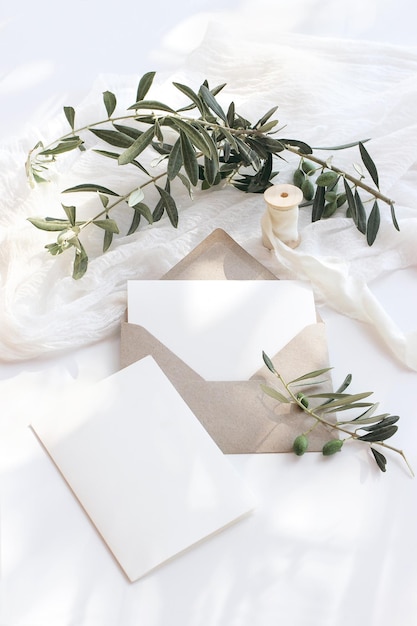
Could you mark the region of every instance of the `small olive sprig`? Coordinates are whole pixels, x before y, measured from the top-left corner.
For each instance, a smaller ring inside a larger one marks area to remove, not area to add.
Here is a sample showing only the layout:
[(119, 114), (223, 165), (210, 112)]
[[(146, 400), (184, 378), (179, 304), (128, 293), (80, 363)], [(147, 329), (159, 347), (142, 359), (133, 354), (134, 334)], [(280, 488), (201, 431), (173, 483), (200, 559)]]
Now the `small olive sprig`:
[[(287, 150), (300, 155), (300, 164), (293, 174), (293, 183), (303, 191), (304, 201), (303, 206), (312, 205), (312, 222), (331, 217), (339, 208), (346, 207), (346, 216), (352, 219), (358, 231), (366, 237), (368, 245), (373, 245), (380, 227), (381, 220), (379, 202), (386, 203), (390, 207), (393, 226), (399, 231), (399, 225), (395, 215), (394, 200), (381, 193), (377, 168), (363, 142), (359, 140), (358, 144), (348, 144), (325, 149), (340, 150), (358, 145), (363, 168), (360, 164), (353, 164), (359, 176), (355, 177), (332, 164), (331, 159), (324, 160), (310, 153), (308, 159), (292, 146), (286, 146)], [(367, 215), (363, 199), (360, 193), (366, 193), (373, 202), (372, 208)], [(371, 178), (375, 187), (371, 187), (366, 181), (363, 166)]]
[[(285, 389), (286, 394), (265, 384), (261, 385), (262, 390), (271, 397), (283, 403), (294, 403), (309, 416), (315, 420), (312, 426), (296, 437), (293, 443), (293, 451), (297, 456), (301, 456), (307, 451), (309, 442), (308, 435), (319, 424), (323, 425), (336, 435), (323, 444), (322, 452), (323, 456), (330, 456), (340, 451), (348, 440), (361, 442), (368, 446), (378, 467), (382, 472), (386, 471), (387, 458), (375, 446), (390, 450), (401, 455), (413, 477), (414, 473), (403, 451), (390, 445), (386, 441), (394, 435), (398, 429), (396, 422), (400, 419), (398, 415), (391, 415), (387, 413), (375, 414), (379, 404), (365, 401), (373, 392), (366, 392), (351, 394), (345, 392), (352, 380), (351, 374), (347, 375), (341, 385), (335, 392), (325, 393), (316, 393), (307, 395), (305, 391), (295, 391), (292, 387), (297, 387), (301, 384), (317, 384), (316, 378), (328, 372), (331, 367), (321, 369), (306, 373), (290, 381), (286, 382), (280, 373), (275, 368), (270, 358), (263, 352), (263, 359), (266, 366), (277, 378)], [(327, 419), (327, 414), (357, 409), (361, 409), (361, 413), (354, 418), (333, 422)], [(346, 436), (340, 438), (341, 433)]]

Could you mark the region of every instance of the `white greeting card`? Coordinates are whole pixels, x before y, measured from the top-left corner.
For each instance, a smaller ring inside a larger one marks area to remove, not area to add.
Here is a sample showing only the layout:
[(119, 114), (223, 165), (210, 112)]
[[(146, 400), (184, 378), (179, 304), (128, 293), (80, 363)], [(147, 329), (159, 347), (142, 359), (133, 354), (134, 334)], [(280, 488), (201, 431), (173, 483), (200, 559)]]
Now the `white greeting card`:
[(81, 396), (77, 393), (73, 404), (68, 403), (31, 423), (33, 429), (130, 580), (134, 581), (159, 565), (247, 514), (253, 507), (253, 498), (227, 458), (220, 451), (150, 355), (93, 386)]
[(263, 365), (262, 351), (273, 356), (307, 326), (317, 321), (314, 299), (311, 287), (306, 282), (287, 280), (143, 280), (128, 282), (128, 322), (144, 327), (202, 377), (210, 381), (247, 380)]

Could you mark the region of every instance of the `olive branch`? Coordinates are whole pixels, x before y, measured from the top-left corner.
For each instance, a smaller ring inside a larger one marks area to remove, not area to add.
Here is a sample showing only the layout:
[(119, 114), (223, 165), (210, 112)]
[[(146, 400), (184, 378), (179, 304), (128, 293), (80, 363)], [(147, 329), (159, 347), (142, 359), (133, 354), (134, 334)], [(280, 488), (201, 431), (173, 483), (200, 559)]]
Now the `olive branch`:
[[(345, 392), (352, 380), (351, 374), (347, 375), (341, 385), (335, 392), (307, 394), (306, 390), (297, 392), (293, 388), (302, 385), (314, 384), (316, 378), (331, 370), (331, 367), (321, 369), (306, 373), (288, 382), (283, 377), (276, 369), (269, 357), (263, 351), (263, 360), (268, 369), (280, 381), (284, 392), (265, 384), (260, 385), (265, 394), (282, 403), (293, 403), (314, 420), (312, 426), (296, 437), (293, 443), (293, 451), (297, 456), (301, 456), (307, 451), (309, 442), (308, 437), (310, 433), (318, 424), (322, 424), (335, 436), (331, 438), (323, 445), (322, 452), (323, 456), (330, 456), (341, 450), (347, 441), (355, 441), (366, 445), (378, 467), (382, 472), (386, 471), (387, 458), (378, 448), (392, 451), (400, 454), (414, 478), (414, 473), (403, 451), (385, 442), (398, 431), (397, 423), (400, 416), (387, 413), (375, 414), (380, 404), (369, 402), (364, 402), (373, 392), (366, 392), (351, 394)], [(327, 414), (354, 410), (361, 409), (361, 413), (355, 417), (334, 422), (327, 418)], [(340, 439), (339, 434), (345, 435)]]
[[(380, 192), (377, 169), (364, 144), (366, 140), (329, 148), (315, 148), (315, 150), (340, 150), (358, 146), (365, 173), (356, 164), (357, 177), (333, 165), (331, 159), (323, 160), (313, 154), (313, 148), (301, 140), (276, 137), (278, 120), (272, 119), (278, 107), (272, 107), (253, 124), (237, 113), (233, 101), (225, 111), (217, 97), (226, 84), (210, 88), (207, 80), (195, 91), (189, 86), (174, 81), (173, 86), (187, 98), (187, 105), (175, 110), (167, 104), (147, 98), (156, 72), (147, 72), (139, 81), (135, 100), (124, 115), (115, 115), (117, 96), (108, 90), (102, 94), (106, 117), (78, 128), (75, 124), (76, 114), (74, 107), (64, 106), (64, 113), (71, 130), (47, 145), (40, 142), (30, 151), (26, 163), (27, 176), (31, 185), (48, 182), (48, 170), (58, 158), (74, 150), (95, 152), (100, 158), (112, 159), (119, 166), (131, 166), (138, 170), (137, 184), (127, 192), (121, 192), (93, 182), (84, 182), (62, 191), (63, 194), (87, 193), (96, 195), (99, 208), (93, 217), (86, 220), (77, 220), (77, 206), (61, 204), (64, 214), (59, 217), (29, 217), (29, 221), (38, 229), (58, 233), (56, 241), (45, 246), (53, 256), (68, 250), (75, 252), (73, 278), (80, 279), (88, 269), (88, 254), (81, 240), (84, 231), (89, 227), (99, 228), (103, 234), (103, 254), (111, 246), (114, 236), (121, 233), (112, 211), (117, 205), (132, 210), (131, 223), (125, 234), (131, 236), (139, 227), (143, 218), (149, 225), (166, 215), (174, 228), (178, 226), (178, 208), (170, 185), (177, 179), (184, 185), (191, 197), (193, 188), (209, 189), (221, 184), (229, 184), (246, 193), (262, 193), (270, 186), (278, 171), (273, 170), (273, 157), (283, 158), (285, 153), (298, 155), (300, 161), (293, 174), (293, 183), (302, 189), (306, 205), (312, 205), (312, 221), (327, 218), (343, 207), (369, 245), (375, 241), (380, 225), (380, 202), (389, 205), (394, 226), (399, 231), (392, 200)], [(154, 151), (159, 163), (166, 163), (166, 170), (154, 176), (138, 159), (147, 150)], [(84, 133), (90, 133), (105, 144), (105, 148), (86, 149)], [(157, 203), (151, 206), (145, 193), (150, 185), (157, 190)], [(369, 199), (374, 201), (368, 216), (364, 206)], [(370, 177), (372, 185), (367, 183), (366, 176)], [(175, 139), (168, 142), (167, 134)], [(108, 145), (118, 150), (108, 150)]]

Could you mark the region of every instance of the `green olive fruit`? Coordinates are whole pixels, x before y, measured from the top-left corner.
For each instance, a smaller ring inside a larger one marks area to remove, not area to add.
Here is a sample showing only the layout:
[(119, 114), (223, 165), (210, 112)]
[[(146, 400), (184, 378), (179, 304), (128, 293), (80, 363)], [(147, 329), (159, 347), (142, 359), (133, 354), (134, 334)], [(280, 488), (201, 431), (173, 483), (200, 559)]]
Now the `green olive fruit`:
[(337, 209), (337, 203), (335, 202), (328, 202), (327, 204), (326, 202), (323, 212), (322, 217), (325, 218), (331, 217), (335, 212)]
[(302, 186), (305, 180), (305, 174), (300, 168), (296, 170), (295, 171), (293, 175), (293, 181), (294, 185), (301, 189)]
[(330, 170), (331, 171), (322, 172), (324, 173), (320, 174), (316, 180), (316, 184), (319, 186), (327, 187), (333, 185), (337, 180), (339, 175), (335, 172)]
[(303, 160), (303, 162), (301, 166), (303, 171), (309, 176), (313, 174), (315, 172), (316, 168), (315, 164), (310, 161), (306, 160)]
[(337, 192), (333, 191), (327, 191), (325, 194), (325, 198), (326, 202), (330, 202), (328, 203), (335, 202), (337, 199)]
[(301, 187), (302, 193), (303, 191), (304, 198), (308, 201), (312, 200), (314, 196), (315, 190), (313, 183), (308, 179), (305, 179)]
[(323, 445), (322, 452), (324, 456), (329, 456), (341, 450), (342, 447), (344, 442), (343, 439), (332, 439), (327, 442)]
[(296, 396), (297, 400), (299, 400), (304, 407), (307, 408), (308, 408), (309, 404), (308, 398), (301, 392), (299, 392)]
[(306, 451), (308, 446), (308, 440), (306, 436), (307, 435), (302, 434), (298, 436), (297, 436), (293, 443), (293, 449), (294, 453), (298, 456), (302, 456)]
[(337, 205), (338, 209), (340, 207), (346, 202), (347, 198), (346, 194), (344, 193), (340, 193), (337, 197)]

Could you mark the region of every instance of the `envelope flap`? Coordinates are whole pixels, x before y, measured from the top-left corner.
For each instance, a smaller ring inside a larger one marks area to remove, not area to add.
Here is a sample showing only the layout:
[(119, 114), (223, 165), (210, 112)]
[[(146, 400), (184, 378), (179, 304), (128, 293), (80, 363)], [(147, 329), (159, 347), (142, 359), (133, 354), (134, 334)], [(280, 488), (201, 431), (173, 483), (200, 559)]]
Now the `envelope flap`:
[[(281, 373), (286, 380), (290, 380), (298, 377), (306, 373), (327, 367), (329, 362), (328, 355), (325, 326), (321, 320), (316, 323), (307, 326), (302, 330), (291, 340), (276, 355), (268, 355), (271, 359), (277, 371)], [(264, 364), (250, 379), (266, 379), (272, 381), (277, 379)], [(329, 376), (329, 380), (325, 385), (326, 391), (330, 391), (331, 384)]]
[(258, 279), (269, 280), (277, 280), (276, 276), (247, 252), (231, 237), (223, 229), (216, 229), (163, 276), (161, 280), (183, 279), (214, 280), (254, 280)]

